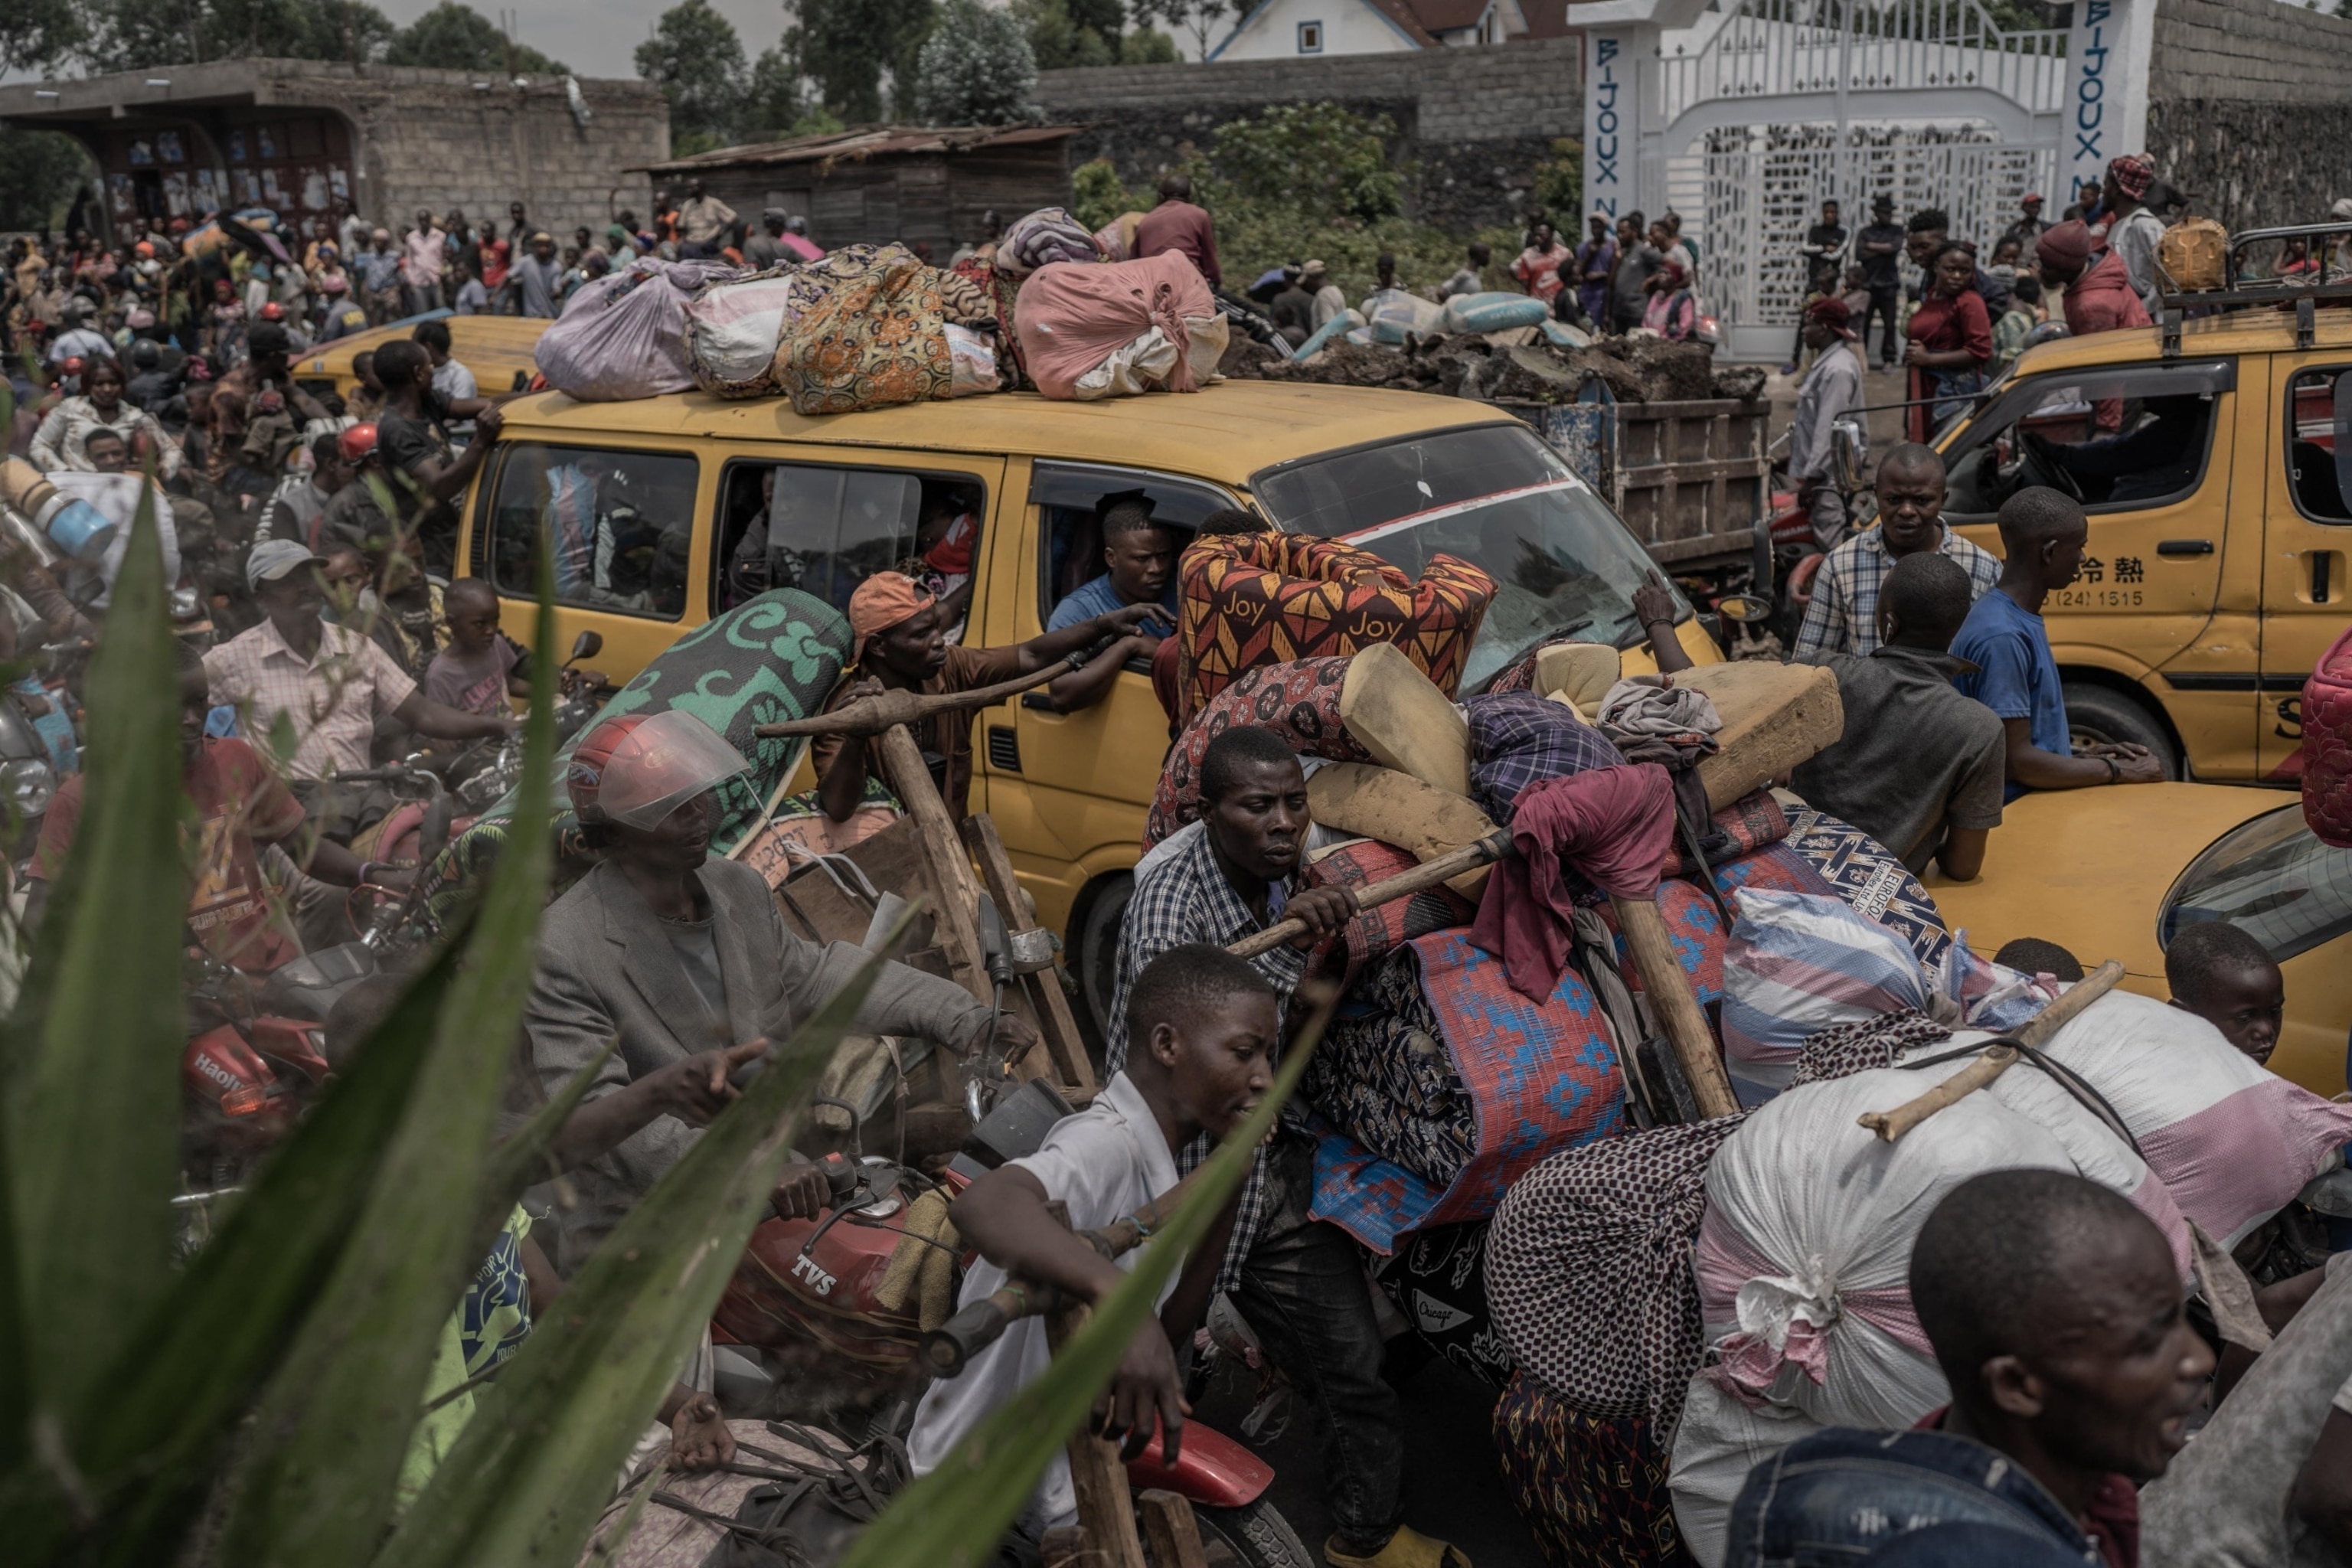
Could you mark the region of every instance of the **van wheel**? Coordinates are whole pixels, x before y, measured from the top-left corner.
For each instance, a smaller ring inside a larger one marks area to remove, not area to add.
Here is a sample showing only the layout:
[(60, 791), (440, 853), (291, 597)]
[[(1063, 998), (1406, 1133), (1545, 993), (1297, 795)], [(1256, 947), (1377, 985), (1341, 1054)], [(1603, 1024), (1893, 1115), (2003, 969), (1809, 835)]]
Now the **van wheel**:
[(2075, 743), (2135, 743), (2147, 748), (2160, 763), (2168, 778), (2179, 781), (2184, 775), (2179, 749), (2163, 726), (2137, 701), (2101, 684), (2069, 681), (2063, 688), (2072, 739)]
[(1111, 1005), (1116, 985), (1118, 937), (1126, 909), (1133, 895), (1133, 875), (1119, 873), (1105, 879), (1096, 889), (1077, 924), (1075, 943), (1076, 971), (1084, 1008), (1087, 1047), (1099, 1082), (1103, 1078)]

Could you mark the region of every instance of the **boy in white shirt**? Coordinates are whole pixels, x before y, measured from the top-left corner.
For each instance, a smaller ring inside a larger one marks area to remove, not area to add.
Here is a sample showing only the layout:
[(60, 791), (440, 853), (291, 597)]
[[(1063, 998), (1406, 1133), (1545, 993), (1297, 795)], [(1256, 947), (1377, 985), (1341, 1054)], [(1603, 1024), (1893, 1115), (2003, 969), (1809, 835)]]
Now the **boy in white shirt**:
[[(1213, 946), (1193, 943), (1163, 952), (1138, 978), (1129, 1002), (1129, 1058), (1087, 1109), (1057, 1123), (1035, 1154), (1011, 1161), (973, 1184), (950, 1209), (956, 1228), (984, 1258), (967, 1276), (959, 1304), (984, 1300), (1012, 1277), (1051, 1284), (1091, 1303), (1105, 1298), (1139, 1258), (1141, 1247), (1112, 1264), (1076, 1235), (1150, 1209), (1177, 1182), (1176, 1154), (1204, 1131), (1221, 1139), (1241, 1124), (1270, 1087), (1280, 1022), (1276, 994), (1251, 965)], [(1171, 1459), (1179, 1452), (1185, 1405), (1174, 1345), (1188, 1343), (1204, 1311), (1226, 1226), (1222, 1221), (1160, 1300), (1160, 1315), (1139, 1330), (1097, 1409), (1098, 1429), (1134, 1458), (1160, 1426)], [(933, 1383), (918, 1409), (907, 1447), (915, 1474), (929, 1473), (999, 1405), (1045, 1371), (1050, 1360), (1045, 1321), (1033, 1316), (1016, 1321), (955, 1379)], [(1076, 1500), (1066, 1458), (1057, 1454), (1015, 1529), (1032, 1538), (1076, 1520)], [(1044, 1206), (1056, 1198), (1067, 1205), (1069, 1226), (1055, 1222)]]

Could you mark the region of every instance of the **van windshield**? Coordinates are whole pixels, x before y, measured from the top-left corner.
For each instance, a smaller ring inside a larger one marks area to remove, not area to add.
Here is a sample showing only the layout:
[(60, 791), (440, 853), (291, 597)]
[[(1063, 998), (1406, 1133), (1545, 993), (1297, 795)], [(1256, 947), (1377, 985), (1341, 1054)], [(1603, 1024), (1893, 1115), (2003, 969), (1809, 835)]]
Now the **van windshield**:
[[(1542, 643), (1568, 637), (1630, 647), (1643, 636), (1631, 599), (1654, 564), (1622, 522), (1558, 455), (1522, 426), (1510, 425), (1451, 431), (1310, 458), (1263, 471), (1252, 479), (1252, 494), (1285, 530), (1347, 539), (1418, 578), (1431, 556), (1444, 552), (1469, 562), (1494, 577), (1499, 587), (1466, 663), (1461, 689), (1470, 693)], [(1676, 593), (1677, 622), (1692, 613)]]
[(2159, 941), (2166, 946), (2189, 924), (2225, 920), (2247, 931), (2281, 963), (2352, 930), (2352, 850), (2329, 847), (2308, 830), (2299, 805), (2288, 805), (2243, 824), (2214, 842), (2189, 866), (2165, 900), (2159, 918)]

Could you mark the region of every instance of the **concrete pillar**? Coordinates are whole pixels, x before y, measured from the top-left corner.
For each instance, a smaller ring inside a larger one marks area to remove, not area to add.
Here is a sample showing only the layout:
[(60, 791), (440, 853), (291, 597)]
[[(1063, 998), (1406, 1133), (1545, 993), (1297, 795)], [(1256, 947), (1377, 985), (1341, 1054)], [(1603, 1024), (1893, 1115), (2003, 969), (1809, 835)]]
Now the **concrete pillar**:
[(2051, 193), (2054, 211), (2072, 202), (2082, 181), (2098, 181), (2111, 158), (2146, 150), (2150, 61), (2157, 0), (2078, 0), (2068, 46), (2066, 93), (2063, 101), (2058, 160), (2063, 189)]

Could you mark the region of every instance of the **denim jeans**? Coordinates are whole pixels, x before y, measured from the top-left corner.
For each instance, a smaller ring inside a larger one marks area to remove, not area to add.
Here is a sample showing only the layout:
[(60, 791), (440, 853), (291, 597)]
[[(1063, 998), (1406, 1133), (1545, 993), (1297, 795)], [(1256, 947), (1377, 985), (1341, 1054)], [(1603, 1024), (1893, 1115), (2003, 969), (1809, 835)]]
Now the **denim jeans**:
[[(1752, 1470), (1732, 1509), (1723, 1568), (1847, 1568), (1913, 1532), (1929, 1531), (1931, 1541), (1909, 1543), (1896, 1555), (1907, 1563), (2000, 1562), (2007, 1568), (2101, 1562), (2096, 1547), (2049, 1492), (2013, 1461), (1974, 1441), (1935, 1431), (1877, 1432), (1833, 1427), (1792, 1445)], [(1938, 1554), (1932, 1542), (1948, 1531), (1951, 1545), (1991, 1536), (2007, 1543), (2000, 1556)]]
[(1384, 1346), (1357, 1242), (1337, 1226), (1309, 1218), (1315, 1143), (1301, 1133), (1283, 1131), (1267, 1162), (1270, 1207), (1263, 1230), (1244, 1266), (1236, 1304), (1275, 1363), (1315, 1415), (1321, 1438), (1325, 1486), (1334, 1526), (1348, 1542), (1378, 1549), (1400, 1521), (1402, 1449), (1401, 1402), (1380, 1374)]

